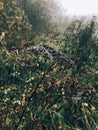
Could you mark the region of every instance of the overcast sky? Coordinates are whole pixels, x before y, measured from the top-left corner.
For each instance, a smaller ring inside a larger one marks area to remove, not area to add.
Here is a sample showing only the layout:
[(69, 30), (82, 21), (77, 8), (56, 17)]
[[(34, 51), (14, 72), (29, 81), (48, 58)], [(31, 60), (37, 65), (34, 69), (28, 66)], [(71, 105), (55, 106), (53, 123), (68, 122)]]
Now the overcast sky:
[(62, 4), (62, 9), (67, 9), (67, 10), (66, 14), (71, 15), (81, 15), (79, 16), (88, 15), (98, 15), (98, 0), (56, 0)]

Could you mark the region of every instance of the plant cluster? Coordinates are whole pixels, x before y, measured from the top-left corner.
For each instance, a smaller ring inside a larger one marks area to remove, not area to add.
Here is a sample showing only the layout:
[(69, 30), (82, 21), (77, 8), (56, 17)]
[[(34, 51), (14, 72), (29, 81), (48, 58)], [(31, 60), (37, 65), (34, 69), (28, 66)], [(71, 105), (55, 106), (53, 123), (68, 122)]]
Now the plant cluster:
[[(1, 16), (0, 25), (0, 84), (0, 129), (5, 130), (44, 130), (98, 130), (98, 94), (97, 90), (98, 82), (98, 40), (96, 28), (96, 23), (94, 19), (88, 23), (84, 23), (84, 21), (73, 21), (66, 29), (63, 35), (60, 34), (54, 31), (53, 33), (47, 35), (43, 34), (39, 36), (37, 35), (35, 39), (31, 39), (32, 34), (34, 33), (26, 15), (23, 10), (18, 7), (17, 0), (13, 0), (13, 2), (9, 0), (5, 1), (1, 0), (0, 3), (0, 18)], [(40, 45), (37, 43), (41, 43)]]
[[(77, 127), (81, 127), (81, 124), (84, 125), (84, 129), (89, 129), (92, 123), (92, 128), (96, 128), (96, 123), (94, 119), (93, 119), (95, 107), (91, 103), (91, 101), (95, 100), (91, 97), (96, 93), (94, 92), (87, 86), (83, 88), (78, 84), (78, 79), (72, 75), (74, 70), (72, 61), (65, 57), (64, 54), (59, 53), (50, 47), (46, 45), (40, 46), (31, 46), (24, 49), (20, 51), (19, 50), (11, 51), (10, 52), (4, 48), (1, 54), (1, 66), (0, 64), (1, 74), (0, 80), (1, 86), (1, 107), (0, 105), (1, 111), (1, 126), (5, 124), (13, 129), (28, 129), (26, 128), (33, 129), (59, 129), (61, 126), (61, 129), (74, 129)], [(64, 62), (60, 62), (60, 58), (61, 56), (67, 60)], [(52, 60), (48, 59), (52, 57)], [(90, 100), (90, 105), (89, 103)]]

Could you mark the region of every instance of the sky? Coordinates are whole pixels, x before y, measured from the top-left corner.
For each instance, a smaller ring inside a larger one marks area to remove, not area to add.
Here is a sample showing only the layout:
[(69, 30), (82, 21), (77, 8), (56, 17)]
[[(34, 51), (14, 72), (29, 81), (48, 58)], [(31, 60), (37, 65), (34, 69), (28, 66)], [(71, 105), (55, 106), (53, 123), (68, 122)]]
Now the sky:
[(98, 15), (98, 0), (57, 0), (61, 5), (62, 3), (62, 10), (64, 9), (68, 10), (66, 12), (66, 14), (71, 15), (81, 16), (92, 15)]

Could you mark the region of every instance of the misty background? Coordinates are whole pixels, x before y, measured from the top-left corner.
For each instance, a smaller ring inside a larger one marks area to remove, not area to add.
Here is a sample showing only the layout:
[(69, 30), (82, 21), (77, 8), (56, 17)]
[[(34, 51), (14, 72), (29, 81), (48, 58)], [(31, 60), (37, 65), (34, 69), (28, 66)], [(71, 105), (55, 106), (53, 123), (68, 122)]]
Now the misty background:
[(85, 18), (85, 20), (90, 20), (92, 17), (92, 15), (87, 15), (89, 16), (85, 15), (83, 16), (79, 15), (81, 16), (69, 15), (67, 14), (68, 10), (68, 9), (64, 7), (64, 3), (66, 5), (67, 3), (61, 1), (60, 3), (59, 0), (19, 0), (19, 2), (18, 3), (21, 8), (25, 10), (25, 12), (28, 17), (31, 24), (33, 24), (33, 29), (37, 31), (38, 29), (38, 32), (48, 30), (48, 31), (52, 29), (56, 29), (60, 31), (60, 30), (64, 29), (64, 25), (66, 27), (73, 19), (75, 19), (73, 20), (78, 19)]

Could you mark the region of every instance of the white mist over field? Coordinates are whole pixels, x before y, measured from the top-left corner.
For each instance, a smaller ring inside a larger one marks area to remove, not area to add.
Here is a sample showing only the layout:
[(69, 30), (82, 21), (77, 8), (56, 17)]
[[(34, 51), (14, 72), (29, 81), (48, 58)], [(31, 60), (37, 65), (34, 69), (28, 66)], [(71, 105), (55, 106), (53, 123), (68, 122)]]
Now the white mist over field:
[[(45, 24), (46, 24), (48, 28), (53, 28), (53, 26), (56, 30), (57, 28), (62, 31), (63, 27), (68, 26), (72, 20), (80, 19), (85, 17), (85, 20), (91, 20), (92, 18), (92, 16), (98, 16), (98, 11), (97, 7), (98, 3), (98, 0), (26, 0), (25, 4), (24, 1), (20, 0), (21, 1), (20, 5), (23, 1), (24, 5), (24, 8), (26, 11), (30, 19), (31, 23), (34, 23), (34, 27), (39, 25), (39, 27), (45, 27), (46, 29)], [(27, 5), (25, 8), (26, 3)]]
[(63, 12), (63, 14), (65, 9), (66, 10), (67, 10), (65, 14), (64, 14), (63, 15), (67, 14), (65, 15), (78, 16), (87, 16), (96, 15), (97, 17), (98, 13), (98, 0), (54, 0), (57, 1), (58, 4), (61, 5), (61, 8)]

